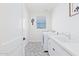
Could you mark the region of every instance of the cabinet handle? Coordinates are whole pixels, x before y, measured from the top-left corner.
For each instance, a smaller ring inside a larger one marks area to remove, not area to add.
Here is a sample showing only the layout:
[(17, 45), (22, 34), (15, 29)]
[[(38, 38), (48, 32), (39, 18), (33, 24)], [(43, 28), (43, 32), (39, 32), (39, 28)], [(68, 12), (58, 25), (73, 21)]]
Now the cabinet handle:
[(53, 51), (55, 51), (55, 48), (53, 48)]

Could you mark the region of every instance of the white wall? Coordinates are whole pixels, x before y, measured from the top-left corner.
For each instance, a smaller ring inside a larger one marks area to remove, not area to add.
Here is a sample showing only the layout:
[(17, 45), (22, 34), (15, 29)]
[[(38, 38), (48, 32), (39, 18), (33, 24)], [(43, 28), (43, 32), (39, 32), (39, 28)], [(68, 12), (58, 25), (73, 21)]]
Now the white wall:
[(78, 28), (79, 22), (79, 14), (71, 17), (69, 17), (69, 4), (63, 3), (59, 3), (61, 4), (57, 4), (59, 5), (53, 10), (52, 15), (52, 29), (57, 31), (60, 32), (67, 32), (71, 33), (72, 37), (76, 39), (77, 38), (78, 40), (79, 36), (79, 26)]
[[(25, 5), (18, 3), (14, 3), (10, 4), (6, 3), (2, 4), (4, 3), (0, 4), (0, 55), (24, 55), (25, 51), (24, 53), (24, 48), (25, 42), (27, 43), (27, 37), (26, 37), (26, 41), (24, 41), (23, 40), (23, 36), (26, 36), (26, 34), (28, 33), (24, 31), (27, 30), (25, 31), (29, 31), (27, 29), (28, 27), (29, 26), (24, 24), (29, 23), (27, 22), (28, 20), (27, 16), (28, 18), (27, 13), (27, 12), (23, 11), (24, 9), (23, 5), (24, 6)], [(25, 22), (23, 25), (23, 20), (25, 20)], [(27, 14), (25, 16), (24, 12)], [(25, 27), (22, 26), (24, 25)]]
[[(49, 15), (52, 15), (48, 12), (34, 12), (33, 14), (33, 11), (30, 15), (30, 17), (31, 17), (29, 22), (30, 24), (30, 40), (28, 41), (35, 42), (42, 42), (43, 35), (42, 37), (43, 34), (43, 31), (50, 31), (52, 29), (51, 26), (51, 16)], [(46, 29), (37, 29), (36, 23), (36, 17), (38, 16), (46, 16)], [(34, 25), (31, 25), (31, 19), (32, 17), (35, 18), (35, 20)]]

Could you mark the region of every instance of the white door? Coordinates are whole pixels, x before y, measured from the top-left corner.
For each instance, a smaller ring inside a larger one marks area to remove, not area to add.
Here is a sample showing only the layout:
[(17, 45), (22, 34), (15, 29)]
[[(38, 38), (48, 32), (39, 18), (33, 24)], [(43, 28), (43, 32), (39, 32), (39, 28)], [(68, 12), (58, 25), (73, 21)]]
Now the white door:
[(23, 5), (22, 4), (12, 3), (13, 4), (3, 3), (5, 4), (0, 4), (0, 55), (14, 55), (12, 56), (17, 55), (24, 55), (23, 52), (24, 54), (23, 50), (24, 52), (23, 48), (24, 50), (23, 42), (22, 37), (23, 39), (22, 34), (22, 23), (23, 19), (22, 21), (23, 11), (22, 12)]

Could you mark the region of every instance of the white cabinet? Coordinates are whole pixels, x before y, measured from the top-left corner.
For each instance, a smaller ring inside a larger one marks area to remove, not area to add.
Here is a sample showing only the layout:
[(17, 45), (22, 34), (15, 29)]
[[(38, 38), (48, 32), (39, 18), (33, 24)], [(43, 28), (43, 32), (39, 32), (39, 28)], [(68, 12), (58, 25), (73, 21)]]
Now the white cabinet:
[(48, 51), (48, 37), (47, 32), (44, 32), (43, 35), (43, 47), (44, 51)]
[(70, 54), (64, 50), (61, 46), (57, 44), (58, 43), (53, 40), (54, 39), (49, 39), (48, 46), (48, 51), (50, 56), (70, 56)]
[[(51, 40), (49, 38), (48, 45), (48, 52), (50, 56), (53, 55), (54, 55), (52, 48)], [(53, 43), (53, 42), (52, 41), (52, 43)]]
[(44, 51), (48, 51), (48, 41), (49, 39), (48, 40), (49, 35), (54, 35), (52, 36), (56, 35), (56, 32), (43, 32), (43, 47)]

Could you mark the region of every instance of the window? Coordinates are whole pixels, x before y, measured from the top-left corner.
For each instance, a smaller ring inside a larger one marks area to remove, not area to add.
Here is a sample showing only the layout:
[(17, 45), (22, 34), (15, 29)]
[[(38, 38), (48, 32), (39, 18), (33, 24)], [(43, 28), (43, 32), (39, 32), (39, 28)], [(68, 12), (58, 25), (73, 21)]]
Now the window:
[(46, 27), (46, 17), (38, 17), (36, 18), (37, 22), (36, 20), (37, 28), (38, 29), (45, 29)]

